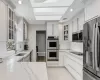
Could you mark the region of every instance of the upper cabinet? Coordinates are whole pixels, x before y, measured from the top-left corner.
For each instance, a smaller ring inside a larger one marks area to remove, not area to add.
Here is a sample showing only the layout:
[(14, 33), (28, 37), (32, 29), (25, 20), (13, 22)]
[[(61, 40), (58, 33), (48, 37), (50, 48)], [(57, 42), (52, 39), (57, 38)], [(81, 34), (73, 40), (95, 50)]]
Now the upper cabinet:
[(14, 40), (15, 36), (14, 35), (15, 30), (14, 32), (15, 29), (14, 22), (14, 13), (13, 8), (12, 10), (9, 6), (8, 11), (8, 40)]
[(26, 21), (21, 17), (19, 17), (17, 27), (17, 36), (16, 41), (18, 42), (22, 42), (27, 40), (27, 25), (28, 25)]
[(23, 25), (24, 30), (23, 28), (23, 34), (24, 40), (27, 40), (28, 36), (27, 32), (28, 26), (26, 22), (24, 22), (24, 27)]
[(0, 0), (0, 41), (7, 41), (7, 5), (3, 2)]
[(72, 22), (72, 31), (73, 33), (78, 32), (82, 30), (83, 30), (83, 25), (85, 21), (85, 18), (84, 11), (81, 11), (81, 12), (76, 15), (78, 16), (76, 16), (71, 20)]
[(1, 0), (0, 1), (0, 41), (9, 41), (14, 40), (14, 12), (12, 8), (5, 2), (4, 2)]
[(68, 39), (69, 37), (69, 25), (65, 25), (64, 28), (64, 40), (70, 40)]
[(59, 30), (58, 23), (56, 22), (47, 22), (47, 36), (59, 36)]
[(74, 19), (72, 22), (72, 30), (73, 32), (77, 32), (78, 30), (77, 19)]

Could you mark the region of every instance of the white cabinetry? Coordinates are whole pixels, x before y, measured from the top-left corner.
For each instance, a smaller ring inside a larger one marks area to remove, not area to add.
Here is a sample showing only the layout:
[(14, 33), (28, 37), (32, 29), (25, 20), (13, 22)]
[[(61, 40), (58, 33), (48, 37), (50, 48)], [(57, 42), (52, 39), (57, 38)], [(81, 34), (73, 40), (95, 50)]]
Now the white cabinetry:
[(58, 36), (59, 34), (59, 29), (58, 31), (59, 27), (58, 29), (58, 23), (56, 22), (47, 22), (47, 36)]
[(67, 69), (73, 76), (76, 80), (82, 80), (83, 78), (83, 70), (82, 72), (83, 66), (80, 61), (82, 60), (76, 58), (75, 56), (70, 55), (68, 55), (72, 53), (70, 53), (64, 56), (64, 65)]
[(7, 41), (7, 5), (0, 0), (0, 41)]
[(17, 42), (22, 42), (27, 39), (27, 24), (24, 20), (23, 18), (20, 18), (18, 22), (17, 29)]
[(63, 68), (64, 64), (64, 55), (67, 53), (63, 51), (59, 51), (59, 66), (62, 66)]
[(78, 19), (74, 19), (72, 22), (72, 30), (73, 32), (77, 32), (78, 31), (77, 20)]
[(85, 19), (84, 10), (82, 11), (76, 15), (77, 16), (73, 19), (72, 20), (72, 32), (77, 32), (83, 30), (83, 25), (85, 21)]

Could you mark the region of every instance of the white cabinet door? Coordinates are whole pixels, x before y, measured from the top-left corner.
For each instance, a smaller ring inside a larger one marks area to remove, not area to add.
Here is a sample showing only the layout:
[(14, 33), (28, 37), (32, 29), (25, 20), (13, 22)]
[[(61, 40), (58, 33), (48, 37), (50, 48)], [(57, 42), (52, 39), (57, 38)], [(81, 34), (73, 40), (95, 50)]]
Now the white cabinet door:
[(25, 26), (25, 39), (26, 41), (28, 36), (26, 35), (28, 34), (27, 31), (27, 23)]
[(5, 4), (0, 0), (0, 41), (7, 41), (7, 8), (6, 4)]
[(73, 19), (75, 20), (72, 22), (72, 28), (73, 32), (77, 32), (78, 30), (77, 26), (78, 28), (77, 23), (77, 19)]
[(59, 36), (59, 29), (58, 24), (54, 24), (54, 29), (53, 27), (54, 31), (53, 29), (54, 36)]
[(51, 23), (47, 23), (47, 36), (52, 36), (53, 35), (52, 28), (53, 30), (52, 25)]
[(18, 24), (17, 29), (17, 42), (23, 42), (24, 41), (23, 32), (23, 20), (21, 19)]
[(59, 35), (59, 31), (57, 22), (48, 22), (47, 25), (47, 36), (58, 36)]
[(79, 17), (79, 31), (82, 30), (83, 30), (83, 26), (85, 21), (85, 17), (83, 12)]
[(59, 51), (59, 66), (64, 66), (64, 55), (67, 53)]

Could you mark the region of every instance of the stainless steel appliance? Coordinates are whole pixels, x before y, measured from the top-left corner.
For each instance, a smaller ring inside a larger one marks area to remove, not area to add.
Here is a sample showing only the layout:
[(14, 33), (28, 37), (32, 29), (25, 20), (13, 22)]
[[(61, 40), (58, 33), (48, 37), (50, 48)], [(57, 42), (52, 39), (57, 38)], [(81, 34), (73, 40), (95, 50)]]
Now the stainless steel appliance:
[(58, 52), (58, 50), (48, 50), (48, 56), (47, 56), (49, 61), (53, 60), (57, 61), (55, 60), (58, 60), (58, 55), (59, 57)]
[(59, 40), (56, 38), (52, 38), (54, 39), (48, 39), (47, 42), (47, 49), (59, 49)]
[(59, 55), (59, 51), (58, 53), (59, 47), (59, 39), (56, 37), (54, 36), (50, 37), (52, 36), (48, 37), (47, 44), (47, 60), (50, 61), (58, 61), (59, 56), (58, 58)]
[(83, 53), (84, 51), (83, 58), (83, 62), (84, 66), (83, 71), (83, 80), (100, 80), (100, 17), (93, 19), (88, 22), (87, 21), (84, 25), (83, 36), (83, 44), (84, 42), (83, 46), (84, 44), (83, 51), (84, 49)]

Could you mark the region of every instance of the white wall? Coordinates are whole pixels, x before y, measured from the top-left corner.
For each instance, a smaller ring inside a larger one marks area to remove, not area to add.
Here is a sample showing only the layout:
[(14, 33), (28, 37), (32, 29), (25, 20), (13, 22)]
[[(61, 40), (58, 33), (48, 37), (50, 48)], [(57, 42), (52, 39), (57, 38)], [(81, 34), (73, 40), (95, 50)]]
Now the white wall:
[(29, 25), (28, 30), (28, 41), (29, 49), (33, 49), (33, 59), (31, 60), (36, 61), (36, 31), (42, 30), (46, 30), (46, 25)]

